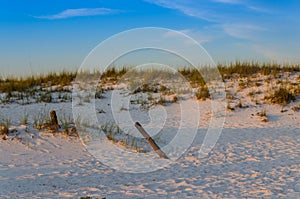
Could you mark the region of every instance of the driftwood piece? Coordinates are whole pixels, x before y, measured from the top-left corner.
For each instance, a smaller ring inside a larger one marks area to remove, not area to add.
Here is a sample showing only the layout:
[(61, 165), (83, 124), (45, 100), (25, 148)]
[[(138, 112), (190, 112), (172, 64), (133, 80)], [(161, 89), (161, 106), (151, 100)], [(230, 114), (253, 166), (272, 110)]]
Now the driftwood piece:
[(154, 151), (158, 154), (160, 158), (169, 159), (167, 156), (160, 148), (150, 136), (144, 129), (138, 121), (137, 123), (136, 121), (135, 126), (143, 136), (150, 145)]

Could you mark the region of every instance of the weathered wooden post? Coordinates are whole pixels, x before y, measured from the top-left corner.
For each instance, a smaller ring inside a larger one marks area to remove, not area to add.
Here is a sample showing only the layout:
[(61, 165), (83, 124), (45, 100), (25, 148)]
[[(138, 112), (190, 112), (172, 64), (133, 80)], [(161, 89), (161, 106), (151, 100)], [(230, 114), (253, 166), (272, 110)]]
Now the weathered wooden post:
[(50, 127), (52, 130), (56, 130), (57, 131), (59, 127), (56, 113), (53, 109), (50, 113)]
[(154, 151), (158, 154), (160, 158), (169, 159), (167, 156), (159, 147), (146, 131), (144, 129), (138, 121), (137, 123), (136, 121), (135, 126), (143, 136), (150, 145)]

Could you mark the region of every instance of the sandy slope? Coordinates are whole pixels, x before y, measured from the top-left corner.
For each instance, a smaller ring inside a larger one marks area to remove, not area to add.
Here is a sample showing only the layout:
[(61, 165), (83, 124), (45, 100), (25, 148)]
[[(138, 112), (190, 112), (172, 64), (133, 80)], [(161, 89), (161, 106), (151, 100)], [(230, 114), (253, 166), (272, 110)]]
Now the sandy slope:
[[(195, 140), (191, 147), (180, 159), (163, 169), (148, 173), (139, 174), (125, 173), (111, 169), (94, 158), (85, 148), (78, 138), (38, 131), (28, 127), (34, 138), (24, 138), (22, 142), (16, 139), (12, 140), (0, 141), (0, 198), (78, 198), (82, 196), (87, 196), (113, 198), (300, 198), (300, 133), (299, 128), (300, 114), (290, 110), (284, 113), (280, 113), (281, 108), (277, 106), (270, 106), (266, 108), (271, 122), (263, 123), (255, 115), (258, 108), (239, 109), (234, 112), (228, 112), (223, 132), (217, 144), (207, 158), (198, 159), (198, 152), (206, 132), (207, 125), (209, 121), (209, 101), (199, 103), (202, 108), (201, 121), (207, 121), (201, 123)], [(2, 112), (8, 114), (12, 111), (35, 110), (42, 108), (43, 104), (25, 106), (11, 105), (2, 106)], [(71, 107), (70, 103), (52, 105), (51, 109), (70, 111)]]

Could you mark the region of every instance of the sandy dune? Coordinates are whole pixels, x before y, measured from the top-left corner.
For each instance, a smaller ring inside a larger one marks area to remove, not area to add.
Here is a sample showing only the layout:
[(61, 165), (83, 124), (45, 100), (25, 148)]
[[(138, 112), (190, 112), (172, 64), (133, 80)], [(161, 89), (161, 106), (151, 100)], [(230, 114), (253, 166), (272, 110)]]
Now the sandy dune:
[[(228, 114), (222, 134), (215, 147), (207, 157), (200, 159), (198, 153), (206, 132), (205, 122), (201, 123), (195, 140), (191, 147), (181, 158), (165, 168), (153, 172), (139, 174), (125, 173), (109, 168), (93, 157), (86, 149), (78, 138), (38, 131), (28, 127), (30, 132), (34, 133), (34, 138), (25, 138), (21, 141), (17, 139), (0, 141), (1, 162), (0, 191), (0, 198), (78, 198), (82, 196), (87, 196), (113, 198), (299, 198), (300, 190), (300, 138), (298, 122), (300, 118), (299, 113), (289, 111), (284, 113), (280, 113), (280, 107), (269, 107), (270, 122), (264, 123), (251, 114), (256, 113), (256, 108), (251, 108)], [(201, 102), (204, 110), (209, 101)], [(18, 107), (7, 105), (7, 111)], [(58, 109), (62, 104), (55, 104), (52, 108)], [(202, 121), (209, 116), (202, 114)], [(64, 107), (71, 106), (66, 103)], [(27, 110), (32, 106), (28, 105)]]
[[(235, 95), (231, 101), (234, 110), (227, 110), (223, 131), (214, 148), (206, 157), (201, 158), (199, 153), (212, 117), (210, 100), (202, 101), (191, 100), (187, 101), (188, 113), (193, 113), (193, 104), (198, 104), (200, 113), (199, 118), (192, 114), (187, 114), (187, 126), (196, 128), (195, 138), (190, 134), (184, 135), (182, 139), (192, 137), (193, 141), (187, 151), (180, 151), (172, 154), (172, 147), (166, 151), (171, 160), (162, 169), (152, 168), (149, 163), (149, 172), (137, 173), (123, 172), (132, 166), (136, 157), (145, 155), (134, 150), (126, 149), (117, 142), (106, 142), (120, 151), (128, 151), (128, 159), (117, 156), (116, 151), (107, 150), (104, 144), (91, 153), (92, 146), (81, 137), (67, 136), (61, 133), (51, 133), (46, 129), (38, 130), (33, 127), (35, 114), (56, 110), (59, 118), (65, 115), (72, 117), (72, 103), (38, 103), (23, 105), (13, 103), (1, 105), (1, 115), (11, 119), (10, 134), (6, 140), (0, 140), (0, 198), (79, 198), (84, 196), (114, 198), (234, 198), (300, 198), (300, 111), (295, 111), (291, 108), (299, 104), (299, 99), (289, 104), (283, 108), (279, 105), (272, 105), (267, 103), (255, 102), (248, 93), (254, 90), (267, 92), (267, 85), (238, 91), (237, 81), (226, 81), (226, 89)], [(111, 91), (104, 93), (103, 98), (94, 100), (98, 122), (104, 124), (118, 118), (127, 118), (126, 113), (130, 112), (132, 121), (124, 119), (122, 128), (132, 130), (133, 121), (140, 121), (151, 135), (156, 135), (162, 126), (164, 127), (161, 134), (157, 140), (158, 145), (162, 147), (173, 139), (181, 124), (179, 103), (171, 103), (166, 106), (156, 105), (156, 109), (140, 110), (136, 104), (130, 107), (115, 105), (117, 116), (112, 113)], [(83, 112), (87, 112), (84, 104), (91, 103), (73, 100), (73, 105)], [(153, 152), (145, 158), (150, 163), (160, 161), (157, 155)], [(29, 113), (28, 125), (20, 125), (21, 117), (25, 112)], [(138, 144), (147, 152), (152, 152), (146, 141)], [(115, 160), (113, 167), (106, 160), (99, 157)], [(264, 109), (267, 116), (262, 117), (257, 114)], [(99, 149), (106, 154), (96, 158)], [(242, 100), (243, 106), (237, 108), (238, 99)], [(262, 99), (261, 94), (257, 94), (257, 99)], [(180, 139), (177, 146), (181, 146)], [(268, 121), (262, 121), (266, 117)]]

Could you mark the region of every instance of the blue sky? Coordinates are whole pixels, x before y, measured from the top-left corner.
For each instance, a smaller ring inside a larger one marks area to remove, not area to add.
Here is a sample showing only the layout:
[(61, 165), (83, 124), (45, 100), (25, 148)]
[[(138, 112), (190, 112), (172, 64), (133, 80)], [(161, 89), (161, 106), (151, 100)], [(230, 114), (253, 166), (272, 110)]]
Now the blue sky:
[(13, 74), (11, 75), (34, 74), (40, 72), (61, 70), (65, 68), (70, 69), (77, 69), (87, 54), (99, 43), (109, 37), (122, 31), (134, 28), (147, 27), (161, 27), (181, 31), (199, 41), (217, 63), (224, 63), (237, 60), (273, 61), (278, 62), (300, 63), (300, 26), (299, 15), (300, 1), (294, 0), (196, 0), (132, 0), (128, 1), (104, 0), (38, 0), (12, 0), (8, 1), (0, 0), (0, 66), (2, 75)]

